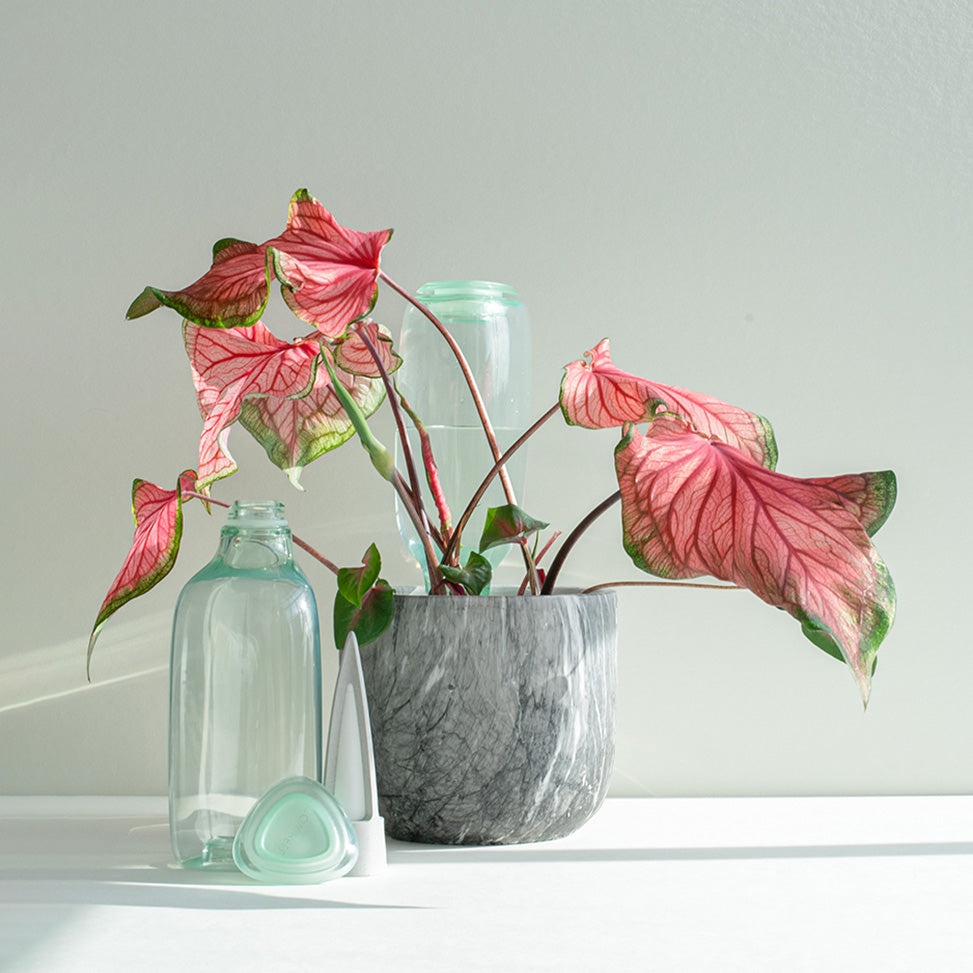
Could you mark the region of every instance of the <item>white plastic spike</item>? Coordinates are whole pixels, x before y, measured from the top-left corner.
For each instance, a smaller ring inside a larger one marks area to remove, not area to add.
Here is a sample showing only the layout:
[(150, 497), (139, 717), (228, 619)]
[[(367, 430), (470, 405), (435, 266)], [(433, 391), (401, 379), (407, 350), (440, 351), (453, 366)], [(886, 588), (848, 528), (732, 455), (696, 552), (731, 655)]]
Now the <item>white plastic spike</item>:
[(335, 797), (350, 819), (359, 843), (359, 860), (348, 874), (352, 876), (367, 876), (383, 871), (387, 865), (384, 819), (379, 814), (376, 776), (367, 699), (357, 637), (351, 632), (341, 653), (330, 719), (324, 769), (324, 787)]

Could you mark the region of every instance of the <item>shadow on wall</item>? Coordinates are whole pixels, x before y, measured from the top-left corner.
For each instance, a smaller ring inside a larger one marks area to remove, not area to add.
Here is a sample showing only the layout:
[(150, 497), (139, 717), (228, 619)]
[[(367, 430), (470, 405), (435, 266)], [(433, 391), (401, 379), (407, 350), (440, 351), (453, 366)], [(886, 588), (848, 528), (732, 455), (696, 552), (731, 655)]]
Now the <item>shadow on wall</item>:
[(0, 738), (6, 742), (0, 753), (0, 794), (164, 794), (166, 790), (166, 741), (169, 649), (171, 613), (165, 612), (132, 621), (119, 623), (102, 634), (93, 664), (91, 684), (85, 674), (87, 640), (84, 636), (56, 645), (0, 658)]
[(28, 651), (0, 658), (0, 715), (78, 693), (82, 693), (166, 670), (168, 666), (168, 656), (172, 613), (159, 613), (142, 619), (118, 624), (100, 636), (92, 670), (92, 682), (87, 681), (85, 671), (87, 638), (78, 638), (53, 646)]

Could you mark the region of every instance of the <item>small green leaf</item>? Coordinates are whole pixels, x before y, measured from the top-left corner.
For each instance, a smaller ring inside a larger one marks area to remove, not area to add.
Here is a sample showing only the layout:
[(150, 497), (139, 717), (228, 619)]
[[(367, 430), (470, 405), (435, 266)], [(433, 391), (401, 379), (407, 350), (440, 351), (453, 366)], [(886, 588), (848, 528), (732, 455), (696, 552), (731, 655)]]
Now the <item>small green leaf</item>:
[(479, 544), (479, 551), (482, 552), (500, 545), (519, 542), (523, 538), (549, 526), (548, 523), (536, 520), (516, 505), (508, 504), (503, 506), (488, 509), (483, 532)]
[(361, 607), (364, 596), (372, 587), (378, 579), (381, 569), (381, 558), (376, 545), (372, 544), (365, 553), (362, 562), (362, 567), (339, 569), (337, 577), (338, 590), (341, 596), (354, 607)]
[(381, 558), (376, 545), (372, 544), (365, 553), (361, 567), (339, 569), (333, 621), (335, 644), (339, 650), (343, 649), (348, 634), (354, 630), (360, 645), (365, 645), (379, 637), (391, 622), (394, 612), (394, 591), (388, 583), (379, 577), (381, 566)]
[(340, 651), (344, 647), (348, 634), (354, 630), (360, 646), (370, 643), (379, 637), (388, 627), (394, 615), (394, 591), (386, 581), (378, 579), (374, 585), (363, 594), (360, 605), (355, 605), (344, 597), (341, 590), (337, 592), (334, 605), (334, 637), (336, 646)]
[(488, 586), (492, 578), (493, 569), (491, 564), (486, 558), (474, 551), (470, 553), (465, 567), (461, 568), (440, 565), (443, 576), (447, 581), (462, 585), (470, 595), (479, 595)]

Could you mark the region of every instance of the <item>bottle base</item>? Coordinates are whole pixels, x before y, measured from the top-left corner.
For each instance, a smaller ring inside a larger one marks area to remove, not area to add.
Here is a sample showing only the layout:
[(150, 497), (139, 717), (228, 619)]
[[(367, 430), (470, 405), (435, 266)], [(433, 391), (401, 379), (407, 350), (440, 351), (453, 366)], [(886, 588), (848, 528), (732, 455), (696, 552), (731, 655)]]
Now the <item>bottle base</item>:
[(233, 859), (233, 848), (234, 838), (230, 836), (218, 836), (208, 840), (203, 847), (202, 854), (194, 858), (178, 860), (178, 864), (182, 867), (190, 869), (195, 869), (239, 871)]

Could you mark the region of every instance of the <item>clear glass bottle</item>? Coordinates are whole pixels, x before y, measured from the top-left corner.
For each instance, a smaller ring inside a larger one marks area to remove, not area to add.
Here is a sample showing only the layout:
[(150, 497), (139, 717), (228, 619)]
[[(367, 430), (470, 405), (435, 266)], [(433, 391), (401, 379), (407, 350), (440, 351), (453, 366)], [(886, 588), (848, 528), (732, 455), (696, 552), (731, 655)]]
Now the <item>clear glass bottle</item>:
[(232, 847), (234, 837), (247, 812), (266, 791), (282, 779), (301, 775), (321, 779), (321, 684), (319, 626), (315, 599), (306, 578), (293, 559), (292, 542), (282, 502), (237, 502), (230, 509), (215, 558), (186, 584), (176, 606), (172, 637), (169, 736), (169, 806), (171, 843), (175, 860), (184, 866), (234, 868)]
[[(528, 312), (516, 291), (507, 285), (488, 281), (465, 280), (432, 282), (420, 286), (415, 295), (450, 331), (468, 362), (481, 393), (501, 450), (510, 446), (530, 425), (531, 336)], [(465, 379), (447, 342), (420, 310), (410, 305), (405, 313), (398, 348), (404, 363), (395, 376), (398, 388), (427, 428), (443, 488), (455, 524), (494, 461)], [(508, 502), (497, 477), (464, 532), (464, 551), (477, 548), (487, 508)], [(399, 532), (412, 556), (427, 573), (422, 548), (408, 515), (396, 501)], [(526, 445), (518, 452), (506, 468), (519, 503), (526, 478)], [(423, 485), (423, 499), (430, 517), (438, 527), (435, 503), (425, 487), (418, 434), (407, 420), (408, 434)], [(486, 553), (495, 569), (510, 548), (500, 547)], [(399, 471), (406, 473), (398, 442), (395, 455)]]

